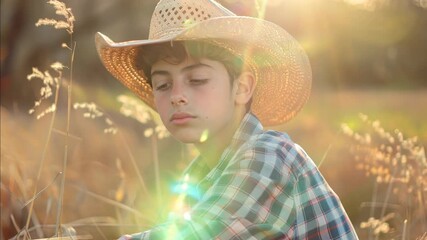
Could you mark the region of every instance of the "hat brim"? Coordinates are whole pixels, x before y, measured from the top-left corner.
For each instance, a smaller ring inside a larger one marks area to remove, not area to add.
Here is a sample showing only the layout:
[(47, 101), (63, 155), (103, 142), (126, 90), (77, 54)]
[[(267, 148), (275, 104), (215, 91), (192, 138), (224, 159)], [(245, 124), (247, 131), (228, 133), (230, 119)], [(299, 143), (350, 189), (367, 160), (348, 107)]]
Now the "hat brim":
[(101, 33), (97, 33), (95, 39), (97, 51), (103, 63), (109, 72), (144, 101), (148, 105), (155, 110), (152, 91), (142, 70), (136, 68), (136, 56), (141, 47), (173, 41), (186, 41), (191, 40), (202, 41), (225, 48), (243, 59), (253, 70), (256, 76), (257, 84), (252, 103), (252, 111), (260, 120), (266, 126), (278, 125), (287, 121), (296, 115), (307, 101), (311, 90), (311, 70), (307, 55), (303, 49), (293, 37), (283, 29), (275, 24), (264, 20), (250, 17), (234, 16), (212, 18), (198, 23), (178, 32), (171, 37), (162, 39), (129, 41), (116, 43)]

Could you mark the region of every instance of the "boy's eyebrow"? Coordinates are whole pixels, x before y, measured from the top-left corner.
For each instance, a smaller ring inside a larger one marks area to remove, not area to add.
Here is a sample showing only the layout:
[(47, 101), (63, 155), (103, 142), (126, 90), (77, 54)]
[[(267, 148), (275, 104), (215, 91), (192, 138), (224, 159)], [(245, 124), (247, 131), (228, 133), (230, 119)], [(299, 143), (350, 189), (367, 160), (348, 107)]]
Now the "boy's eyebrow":
[(167, 71), (163, 70), (155, 70), (157, 71), (153, 71), (151, 74), (151, 77), (155, 75), (169, 75), (171, 74)]
[(207, 67), (211, 68), (213, 67), (207, 64), (201, 63), (200, 62), (195, 64), (194, 64), (186, 67), (181, 70), (181, 72), (193, 70), (193, 69), (201, 67)]
[[(213, 67), (207, 64), (201, 63), (197, 63), (183, 68), (181, 71), (182, 72), (193, 70), (193, 69), (201, 67), (207, 67), (211, 68)], [(170, 73), (168, 71), (164, 70), (156, 70), (151, 73), (151, 76), (158, 75), (170, 75)]]

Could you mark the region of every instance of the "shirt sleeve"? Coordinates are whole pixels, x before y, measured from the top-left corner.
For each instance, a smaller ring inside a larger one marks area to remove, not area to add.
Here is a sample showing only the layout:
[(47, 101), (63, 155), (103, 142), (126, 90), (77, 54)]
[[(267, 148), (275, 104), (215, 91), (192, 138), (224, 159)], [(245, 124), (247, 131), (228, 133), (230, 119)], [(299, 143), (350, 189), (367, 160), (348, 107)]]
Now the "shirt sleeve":
[[(310, 181), (316, 180), (307, 175), (295, 175), (295, 161), (307, 161), (294, 147), (286, 148), (280, 148), (273, 144), (256, 144), (235, 155), (221, 174), (214, 180), (201, 199), (193, 208), (187, 217), (178, 218), (156, 227), (149, 231), (133, 235), (131, 239), (295, 239), (295, 236), (301, 236), (301, 239), (328, 239), (337, 238), (352, 230), (342, 228), (343, 220), (348, 221), (342, 206), (336, 202), (335, 195), (330, 193), (329, 186), (317, 188), (318, 183)], [(316, 186), (316, 190), (306, 190), (312, 185)], [(314, 200), (310, 198), (313, 191), (318, 195), (314, 197)], [(307, 233), (314, 234), (314, 238), (307, 237)], [(322, 196), (327, 200), (322, 202)], [(300, 199), (304, 203), (297, 203)], [(348, 222), (343, 223), (348, 227)], [(321, 235), (323, 231), (327, 235)]]

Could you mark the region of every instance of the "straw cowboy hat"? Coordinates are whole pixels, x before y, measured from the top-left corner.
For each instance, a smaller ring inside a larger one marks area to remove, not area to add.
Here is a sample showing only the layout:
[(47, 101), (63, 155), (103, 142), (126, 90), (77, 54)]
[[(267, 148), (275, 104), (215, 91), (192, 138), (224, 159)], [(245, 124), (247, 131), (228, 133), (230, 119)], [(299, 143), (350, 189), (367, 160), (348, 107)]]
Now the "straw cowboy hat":
[(307, 55), (294, 38), (282, 28), (270, 22), (260, 19), (236, 15), (224, 7), (212, 0), (160, 0), (155, 9), (151, 21), (148, 39), (115, 43), (102, 33), (97, 33), (95, 37), (96, 47), (99, 55), (107, 70), (122, 83), (142, 99), (146, 104), (155, 109), (152, 90), (143, 71), (136, 67), (136, 56), (141, 47), (166, 42), (192, 40), (202, 41), (222, 47), (241, 57), (254, 73), (257, 80), (257, 85), (253, 96), (252, 111), (264, 125), (268, 126), (281, 124), (292, 118), (302, 107), (307, 101), (311, 88), (311, 70)]

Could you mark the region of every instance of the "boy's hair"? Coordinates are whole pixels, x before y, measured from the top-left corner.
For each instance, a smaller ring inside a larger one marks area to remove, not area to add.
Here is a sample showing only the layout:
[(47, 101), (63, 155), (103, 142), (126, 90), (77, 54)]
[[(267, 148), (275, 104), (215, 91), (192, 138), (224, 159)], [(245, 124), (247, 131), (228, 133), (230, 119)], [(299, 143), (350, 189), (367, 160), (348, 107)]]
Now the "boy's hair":
[(224, 65), (230, 78), (231, 84), (242, 73), (243, 67), (243, 62), (241, 58), (220, 47), (199, 41), (179, 41), (171, 43), (169, 42), (140, 49), (136, 58), (136, 67), (144, 72), (150, 86), (152, 86), (151, 79), (151, 68), (154, 63), (160, 60), (164, 60), (172, 64), (179, 64), (187, 58), (190, 57), (197, 61), (202, 58), (206, 58), (220, 62)]

